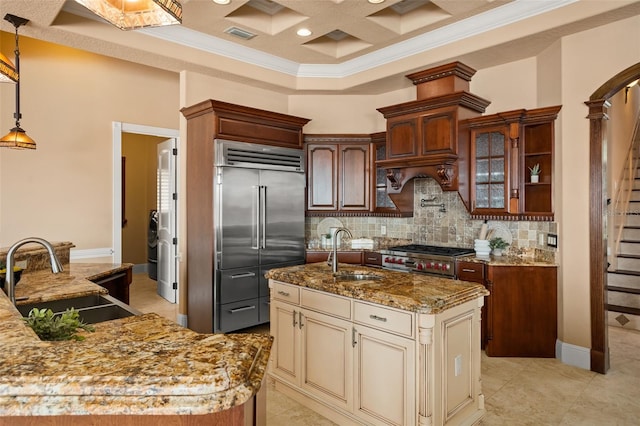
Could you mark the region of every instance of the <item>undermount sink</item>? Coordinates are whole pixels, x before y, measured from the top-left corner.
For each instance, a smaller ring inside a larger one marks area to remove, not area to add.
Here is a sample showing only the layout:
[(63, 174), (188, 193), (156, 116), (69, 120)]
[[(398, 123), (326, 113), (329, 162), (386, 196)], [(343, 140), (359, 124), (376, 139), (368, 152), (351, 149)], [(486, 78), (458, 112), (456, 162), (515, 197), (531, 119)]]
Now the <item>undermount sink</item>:
[(79, 313), (79, 317), (87, 324), (92, 324), (141, 314), (142, 313), (128, 305), (108, 295), (91, 295), (79, 297), (45, 302), (37, 302), (17, 305), (16, 307), (23, 317), (27, 317), (32, 308), (45, 309), (51, 309), (56, 314), (61, 314), (68, 309), (73, 308)]
[(379, 280), (384, 277), (379, 275), (354, 271), (339, 271), (333, 275), (335, 280), (340, 281), (364, 281)]

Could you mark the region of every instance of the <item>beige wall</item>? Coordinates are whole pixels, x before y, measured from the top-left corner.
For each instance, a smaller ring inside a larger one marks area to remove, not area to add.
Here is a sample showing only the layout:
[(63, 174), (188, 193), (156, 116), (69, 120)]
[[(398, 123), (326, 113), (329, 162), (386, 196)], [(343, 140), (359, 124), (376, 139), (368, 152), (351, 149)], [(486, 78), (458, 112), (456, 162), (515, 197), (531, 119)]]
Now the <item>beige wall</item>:
[(163, 141), (163, 138), (137, 134), (123, 133), (122, 138), (122, 156), (126, 158), (125, 171), (125, 216), (128, 222), (122, 229), (122, 261), (135, 264), (147, 264), (147, 238), (149, 211), (157, 208), (157, 144)]
[[(0, 149), (0, 246), (6, 246), (23, 237), (38, 236), (54, 241), (72, 241), (78, 249), (112, 248), (112, 186), (113, 176), (112, 121), (118, 121), (143, 125), (177, 129), (179, 125), (179, 79), (177, 74), (104, 57), (21, 36), (21, 98), (22, 126), (38, 145), (35, 151)], [(0, 84), (0, 131), (7, 132), (13, 125), (12, 115), (14, 98), (14, 86)], [(12, 35), (1, 32), (3, 49), (12, 43)]]

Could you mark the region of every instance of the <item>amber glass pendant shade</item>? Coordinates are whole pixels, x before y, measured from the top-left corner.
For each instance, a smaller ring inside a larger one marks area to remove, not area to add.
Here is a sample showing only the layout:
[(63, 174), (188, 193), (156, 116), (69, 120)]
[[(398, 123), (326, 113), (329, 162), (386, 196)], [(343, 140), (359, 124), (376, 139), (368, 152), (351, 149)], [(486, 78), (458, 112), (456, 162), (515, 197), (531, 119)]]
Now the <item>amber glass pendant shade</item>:
[(123, 30), (129, 30), (147, 27), (181, 24), (182, 20), (182, 5), (176, 0), (139, 0), (135, 1), (127, 0), (74, 0), (110, 23)]
[(36, 149), (36, 144), (34, 140), (29, 137), (23, 129), (19, 127), (15, 127), (6, 135), (0, 139), (0, 147), (5, 147), (21, 149)]
[(0, 82), (18, 82), (18, 74), (14, 65), (4, 54), (0, 53)]

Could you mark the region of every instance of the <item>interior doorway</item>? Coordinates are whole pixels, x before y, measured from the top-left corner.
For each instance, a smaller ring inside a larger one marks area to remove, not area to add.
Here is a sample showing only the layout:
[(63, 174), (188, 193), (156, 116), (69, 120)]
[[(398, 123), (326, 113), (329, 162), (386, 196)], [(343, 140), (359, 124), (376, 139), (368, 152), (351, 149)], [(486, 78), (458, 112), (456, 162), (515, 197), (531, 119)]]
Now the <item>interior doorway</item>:
[[(144, 126), (114, 122), (113, 127), (114, 200), (113, 219), (114, 262), (119, 263), (125, 262), (134, 264), (136, 268), (152, 268), (147, 270), (138, 270), (138, 272), (148, 272), (150, 277), (157, 280), (157, 293), (172, 303), (178, 303), (177, 243), (178, 239), (176, 190), (178, 180), (177, 155), (178, 130)], [(149, 235), (151, 228), (152, 217), (156, 219), (156, 233), (158, 240), (153, 252), (158, 264), (153, 264), (150, 255), (152, 251)], [(164, 155), (168, 152), (173, 155)]]

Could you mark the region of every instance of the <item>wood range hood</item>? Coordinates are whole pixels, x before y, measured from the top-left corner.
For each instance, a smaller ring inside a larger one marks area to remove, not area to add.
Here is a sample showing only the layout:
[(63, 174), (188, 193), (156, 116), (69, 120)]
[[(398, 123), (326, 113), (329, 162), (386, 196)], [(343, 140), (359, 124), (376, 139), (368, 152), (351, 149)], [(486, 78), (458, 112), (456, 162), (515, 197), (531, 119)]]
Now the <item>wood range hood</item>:
[(388, 180), (388, 194), (401, 212), (413, 212), (414, 204), (414, 179), (428, 177), (435, 179), (444, 191), (457, 191), (459, 187), (459, 176), (469, 174), (467, 156), (469, 141), (468, 132), (460, 132), (459, 121), (481, 116), (491, 102), (469, 92), (469, 83), (476, 70), (460, 62), (448, 64), (406, 75), (417, 88), (417, 100), (376, 109), (387, 119), (386, 159), (377, 161), (376, 165), (385, 168)]

